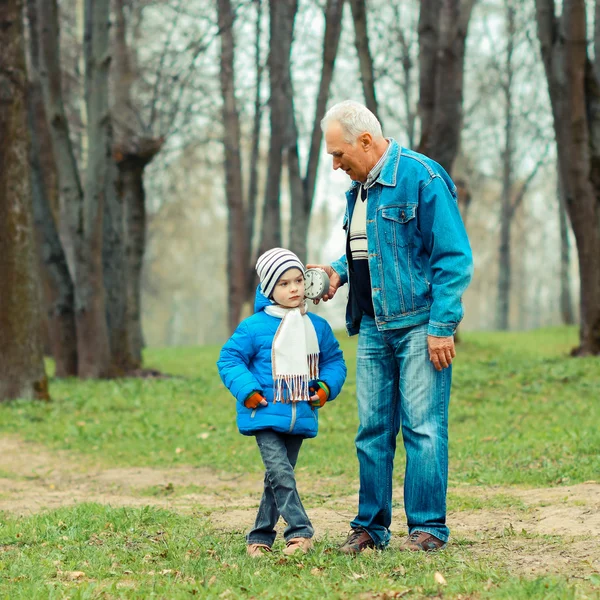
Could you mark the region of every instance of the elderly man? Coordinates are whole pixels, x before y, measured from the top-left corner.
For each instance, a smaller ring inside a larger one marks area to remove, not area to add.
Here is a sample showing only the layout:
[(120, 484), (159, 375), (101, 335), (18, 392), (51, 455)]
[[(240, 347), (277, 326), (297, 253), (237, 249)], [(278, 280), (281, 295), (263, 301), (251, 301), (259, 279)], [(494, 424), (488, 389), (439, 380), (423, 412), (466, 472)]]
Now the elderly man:
[(324, 300), (331, 299), (342, 284), (350, 283), (346, 319), (349, 335), (359, 334), (357, 354), (357, 391), (359, 422), (356, 444), (360, 473), (359, 512), (351, 524), (352, 531), (340, 550), (351, 555), (370, 547), (384, 548), (389, 544), (392, 513), (392, 473), (398, 432), (401, 425), (406, 456), (404, 499), (409, 534), (401, 548), (414, 551), (431, 551), (443, 548), (449, 537), (446, 516), (448, 456), (448, 410), (451, 381), (451, 363), (455, 356), (454, 333), (463, 315), (461, 298), (472, 276), (472, 257), (469, 242), (457, 205), (456, 186), (442, 167), (427, 157), (399, 146), (392, 138), (384, 139), (379, 121), (365, 106), (348, 100), (332, 107), (321, 121), (328, 153), (333, 156), (333, 168), (345, 171), (352, 181), (343, 226), (347, 233), (346, 254), (325, 269), (330, 277), (330, 290)]

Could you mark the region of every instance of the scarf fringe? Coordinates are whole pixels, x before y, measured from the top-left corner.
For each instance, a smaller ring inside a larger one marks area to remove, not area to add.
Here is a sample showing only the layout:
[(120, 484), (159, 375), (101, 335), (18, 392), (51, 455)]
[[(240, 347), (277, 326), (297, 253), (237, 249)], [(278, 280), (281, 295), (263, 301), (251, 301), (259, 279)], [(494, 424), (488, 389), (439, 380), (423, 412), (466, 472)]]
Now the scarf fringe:
[(310, 401), (309, 382), (319, 377), (319, 353), (307, 355), (309, 371), (309, 375), (284, 375), (276, 377), (274, 381), (274, 403), (279, 402), (286, 403), (302, 401)]

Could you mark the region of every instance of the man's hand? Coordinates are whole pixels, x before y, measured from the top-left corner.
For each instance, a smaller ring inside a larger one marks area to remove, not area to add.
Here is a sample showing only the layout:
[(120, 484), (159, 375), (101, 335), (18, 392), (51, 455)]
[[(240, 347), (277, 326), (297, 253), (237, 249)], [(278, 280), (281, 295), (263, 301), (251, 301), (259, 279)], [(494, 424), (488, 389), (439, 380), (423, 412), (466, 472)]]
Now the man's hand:
[(455, 349), (454, 338), (453, 336), (445, 337), (437, 337), (429, 335), (428, 338), (428, 343), (429, 357), (435, 368), (439, 371), (449, 366), (456, 355)]
[[(337, 272), (329, 265), (321, 265), (309, 264), (305, 266), (307, 269), (314, 268), (320, 268), (324, 270), (327, 274), (329, 278), (330, 284), (328, 293), (324, 295), (321, 299), (326, 302), (334, 297), (336, 292), (341, 285), (341, 279)], [(314, 304), (318, 304), (320, 300), (318, 299), (312, 301)]]

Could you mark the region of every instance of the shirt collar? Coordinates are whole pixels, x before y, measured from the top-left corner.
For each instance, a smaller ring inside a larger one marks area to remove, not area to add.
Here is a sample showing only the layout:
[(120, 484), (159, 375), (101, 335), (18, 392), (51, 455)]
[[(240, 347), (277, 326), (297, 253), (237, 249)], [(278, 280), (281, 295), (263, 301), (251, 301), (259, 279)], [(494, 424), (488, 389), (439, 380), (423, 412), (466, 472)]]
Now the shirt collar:
[(366, 180), (364, 184), (362, 184), (364, 189), (368, 189), (373, 186), (376, 182), (382, 170), (384, 164), (388, 156), (391, 145), (391, 140), (386, 138), (388, 142), (387, 148), (381, 157), (369, 173)]

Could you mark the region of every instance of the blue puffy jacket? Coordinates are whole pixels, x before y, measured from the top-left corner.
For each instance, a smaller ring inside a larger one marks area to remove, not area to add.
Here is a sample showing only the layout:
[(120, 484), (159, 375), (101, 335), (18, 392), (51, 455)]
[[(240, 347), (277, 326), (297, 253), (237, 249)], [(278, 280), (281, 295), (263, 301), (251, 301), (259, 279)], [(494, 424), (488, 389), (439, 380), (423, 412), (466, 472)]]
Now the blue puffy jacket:
[[(259, 287), (256, 293), (254, 314), (243, 321), (222, 349), (217, 364), (222, 381), (237, 400), (237, 423), (240, 434), (251, 435), (260, 430), (267, 429), (303, 436), (307, 438), (316, 437), (318, 429), (318, 409), (313, 409), (309, 403), (304, 401), (289, 403), (273, 402), (273, 384), (271, 354), (273, 339), (282, 319), (264, 313), (264, 308), (272, 303), (262, 294)], [(333, 400), (340, 392), (346, 376), (346, 367), (341, 349), (327, 321), (321, 317), (308, 313), (317, 334), (320, 349), (319, 360), (319, 379), (326, 383), (330, 391), (329, 401)], [(244, 406), (244, 401), (253, 391), (259, 391), (267, 400), (268, 406), (249, 409)]]

